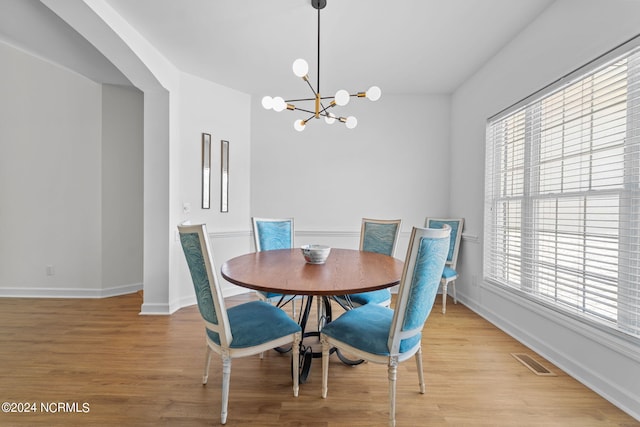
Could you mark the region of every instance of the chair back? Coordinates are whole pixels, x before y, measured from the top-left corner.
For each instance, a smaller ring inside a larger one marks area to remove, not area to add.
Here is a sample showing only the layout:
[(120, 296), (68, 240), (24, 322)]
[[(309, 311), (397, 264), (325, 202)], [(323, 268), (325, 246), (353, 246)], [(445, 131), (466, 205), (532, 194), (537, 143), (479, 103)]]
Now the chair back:
[(401, 226), (401, 219), (395, 220), (382, 220), (363, 218), (362, 223), (360, 237), (360, 250), (363, 251), (380, 253), (385, 255), (394, 256), (397, 242)]
[(252, 224), (255, 247), (257, 252), (266, 250), (287, 249), (294, 247), (294, 223), (293, 218), (260, 218), (252, 217)]
[(446, 265), (455, 270), (456, 268), (464, 222), (464, 218), (426, 218), (425, 223), (425, 227), (430, 228), (440, 228), (444, 223), (451, 227), (450, 245)]
[(190, 272), (196, 295), (199, 311), (208, 329), (218, 334), (221, 346), (228, 348), (233, 339), (221, 290), (217, 277), (212, 253), (205, 224), (185, 225), (178, 226), (180, 240)]
[(392, 355), (407, 352), (420, 345), (421, 332), (433, 306), (439, 286), (441, 276), (449, 249), (451, 228), (445, 224), (442, 229), (422, 228), (413, 227), (408, 248), (390, 332), (388, 343), (388, 347)]

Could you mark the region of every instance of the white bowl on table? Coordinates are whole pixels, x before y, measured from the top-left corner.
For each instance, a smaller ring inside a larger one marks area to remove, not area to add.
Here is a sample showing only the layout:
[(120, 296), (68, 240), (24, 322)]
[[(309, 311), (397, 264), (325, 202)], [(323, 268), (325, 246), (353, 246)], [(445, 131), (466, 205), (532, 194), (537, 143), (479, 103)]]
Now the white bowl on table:
[(310, 244), (308, 245), (303, 245), (301, 248), (302, 253), (307, 263), (314, 264), (324, 264), (330, 253), (331, 249), (329, 246), (316, 244)]

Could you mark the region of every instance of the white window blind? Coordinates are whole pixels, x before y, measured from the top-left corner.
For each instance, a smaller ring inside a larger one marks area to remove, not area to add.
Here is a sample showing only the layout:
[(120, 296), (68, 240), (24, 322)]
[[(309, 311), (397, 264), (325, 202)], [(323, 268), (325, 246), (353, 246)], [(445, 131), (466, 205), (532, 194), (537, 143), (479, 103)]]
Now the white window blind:
[(635, 338), (640, 338), (640, 52), (635, 41), (617, 49), (488, 121), (486, 161), (484, 270), (485, 282), (510, 289), (537, 302)]

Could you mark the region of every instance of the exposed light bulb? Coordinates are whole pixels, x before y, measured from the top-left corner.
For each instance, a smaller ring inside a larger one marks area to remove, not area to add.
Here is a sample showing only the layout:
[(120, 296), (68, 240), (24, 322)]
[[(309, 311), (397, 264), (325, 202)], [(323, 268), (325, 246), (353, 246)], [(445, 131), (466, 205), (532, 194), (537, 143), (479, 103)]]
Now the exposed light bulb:
[(357, 119), (353, 116), (349, 116), (346, 120), (346, 127), (350, 129), (352, 129), (356, 127), (357, 125)]
[(294, 129), (300, 132), (302, 132), (305, 128), (306, 123), (302, 120), (296, 120), (294, 123)]
[(262, 105), (264, 108), (268, 110), (273, 108), (273, 98), (270, 96), (264, 96), (262, 99)]
[(372, 86), (367, 90), (366, 95), (367, 98), (372, 101), (377, 101), (381, 96), (381, 90), (380, 88), (376, 86)]
[(349, 93), (345, 90), (342, 89), (337, 91), (334, 98), (337, 105), (342, 106), (346, 105), (349, 103), (350, 97)]
[(325, 118), (325, 122), (328, 124), (332, 124), (335, 122), (336, 118), (336, 116), (332, 113), (328, 113), (327, 117), (326, 115)]
[(286, 107), (286, 103), (282, 97), (274, 97), (273, 100), (273, 106), (272, 108), (277, 112), (283, 111)]
[(300, 59), (297, 59), (293, 62), (292, 69), (295, 75), (302, 78), (308, 74), (308, 68), (309, 70), (308, 64), (304, 59), (298, 58)]

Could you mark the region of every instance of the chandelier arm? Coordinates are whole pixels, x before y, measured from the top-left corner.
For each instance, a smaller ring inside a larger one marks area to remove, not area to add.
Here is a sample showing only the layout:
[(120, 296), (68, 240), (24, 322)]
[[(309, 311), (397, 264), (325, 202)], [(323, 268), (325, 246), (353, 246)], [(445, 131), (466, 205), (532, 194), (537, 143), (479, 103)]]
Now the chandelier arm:
[[(305, 79), (306, 82), (316, 97), (318, 93), (317, 91), (316, 93), (316, 91), (311, 84), (308, 79)], [(314, 97), (313, 99), (315, 99)]]
[[(316, 98), (315, 97), (313, 98), (293, 99), (285, 100), (286, 103), (292, 102), (311, 101), (315, 101)], [(335, 97), (333, 96), (326, 96), (324, 97), (319, 98), (321, 99), (332, 99)]]
[(313, 116), (309, 118), (313, 118), (315, 116), (315, 112), (310, 110), (305, 109), (296, 107), (295, 110), (301, 111), (304, 112), (311, 114), (313, 114)]
[(295, 99), (285, 100), (285, 102), (293, 102), (310, 101), (315, 101), (316, 98), (315, 97), (313, 98)]
[(329, 104), (326, 108), (321, 102), (320, 104), (322, 108), (319, 112), (319, 114), (321, 114), (325, 113), (324, 115), (328, 116), (328, 114), (326, 114), (326, 111), (330, 108), (335, 106), (335, 104)]
[[(315, 112), (310, 110), (299, 108), (296, 107), (295, 110), (296, 110), (312, 114), (306, 121), (307, 121), (315, 117)], [(319, 115), (325, 117), (331, 117), (326, 111), (326, 109), (319, 111)], [(334, 117), (337, 119), (343, 119), (345, 118), (339, 117)]]
[(322, 111), (318, 114), (321, 116), (328, 118), (340, 119), (343, 117), (332, 116), (326, 112)]
[[(311, 119), (315, 117), (315, 114), (312, 114), (310, 117), (304, 120), (303, 121), (303, 122), (306, 126), (306, 122), (307, 124)], [(311, 111), (310, 113), (312, 113)]]

